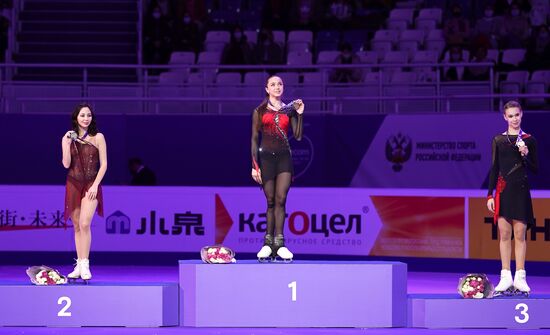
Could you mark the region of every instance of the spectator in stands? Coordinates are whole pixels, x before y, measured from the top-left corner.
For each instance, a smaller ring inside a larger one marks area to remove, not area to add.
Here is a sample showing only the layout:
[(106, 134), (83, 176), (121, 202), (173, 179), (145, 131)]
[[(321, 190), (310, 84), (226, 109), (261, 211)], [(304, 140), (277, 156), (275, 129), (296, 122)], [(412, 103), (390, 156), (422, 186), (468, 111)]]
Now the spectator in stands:
[(478, 19), (475, 25), (473, 36), (473, 43), (472, 50), (476, 50), (481, 47), (489, 48), (494, 49), (498, 49), (498, 39), (500, 28), (503, 23), (501, 17), (495, 17), (494, 12), (494, 7), (491, 5), (487, 5), (484, 11), (484, 15), (482, 18)]
[(274, 40), (273, 32), (267, 28), (263, 28), (258, 35), (257, 43), (254, 49), (254, 57), (255, 63), (260, 64), (283, 64), (284, 60), (283, 51), (282, 47), (277, 43)]
[(130, 184), (136, 186), (152, 186), (156, 185), (156, 177), (154, 172), (149, 168), (145, 166), (140, 158), (134, 157), (129, 160), (128, 165), (130, 171), (132, 175), (132, 178)]
[(252, 64), (253, 56), (251, 47), (247, 40), (246, 36), (240, 26), (236, 26), (232, 31), (230, 41), (225, 47), (222, 54), (222, 64), (235, 65), (241, 65)]
[(354, 0), (355, 7), (354, 10), (354, 29), (379, 29), (386, 20), (390, 12), (395, 6), (394, 0)]
[[(490, 79), (490, 66), (468, 66), (465, 75), (465, 80), (469, 80), (486, 81)], [(470, 61), (472, 63), (489, 63), (493, 62), (488, 58), (488, 52), (487, 48), (483, 47), (479, 47), (475, 52), (475, 53)]]
[(468, 20), (464, 18), (461, 6), (455, 3), (451, 8), (452, 17), (445, 21), (443, 30), (445, 38), (447, 45), (459, 45), (463, 46), (467, 43), (470, 33), (470, 28)]
[(529, 45), (527, 49), (525, 65), (530, 70), (550, 68), (550, 35), (548, 26), (540, 26), (536, 31), (534, 37), (530, 39)]
[[(353, 83), (361, 81), (362, 77), (362, 73), (361, 69), (355, 68), (341, 68), (333, 70), (330, 76), (330, 81), (337, 83)], [(360, 64), (360, 59), (357, 54), (353, 52), (351, 44), (347, 42), (343, 42), (340, 48), (340, 54), (336, 58), (334, 64)]]
[(145, 55), (145, 62), (151, 64), (164, 64), (168, 62), (171, 51), (171, 31), (169, 18), (163, 15), (160, 7), (154, 7), (150, 16), (146, 19), (145, 28), (145, 39), (144, 43)]
[(442, 79), (445, 81), (459, 81), (463, 80), (465, 70), (463, 65), (454, 65), (451, 63), (461, 63), (465, 62), (467, 58), (466, 53), (460, 45), (455, 45), (450, 48), (445, 54), (443, 62), (449, 64), (443, 68)]
[(201, 0), (179, 0), (175, 2), (174, 7), (177, 18), (183, 18), (186, 14), (190, 16), (192, 22), (197, 25), (201, 31), (207, 18), (207, 11), (205, 5), (205, 1)]
[(349, 0), (334, 0), (329, 3), (326, 9), (325, 13), (328, 25), (333, 28), (342, 28), (349, 27), (352, 21), (354, 10), (353, 3)]
[(289, 13), (288, 6), (289, 4), (287, 0), (266, 0), (263, 7), (262, 12), (262, 19), (263, 25), (268, 27), (274, 30), (286, 30), (288, 27), (288, 17)]
[(166, 18), (172, 18), (174, 14), (174, 9), (171, 0), (152, 0), (150, 4), (150, 12), (152, 12), (157, 9), (160, 11), (161, 15), (162, 16)]
[(529, 14), (529, 20), (532, 27), (538, 27), (549, 24), (550, 12), (550, 2), (547, 0), (534, 0), (532, 4), (532, 8)]
[(528, 21), (526, 17), (522, 15), (521, 9), (517, 3), (513, 3), (510, 7), (510, 11), (504, 19), (505, 24), (501, 25), (501, 31), (500, 33), (504, 49), (518, 48), (524, 48), (527, 40), (529, 36), (530, 28)]
[(197, 24), (193, 21), (189, 13), (185, 12), (182, 17), (182, 19), (176, 21), (174, 25), (173, 44), (173, 49), (176, 51), (189, 51), (198, 52), (200, 47), (199, 32), (199, 28)]
[(496, 0), (494, 4), (495, 12), (496, 15), (503, 16), (507, 15), (510, 11), (511, 9), (514, 5), (520, 9), (520, 11), (527, 13), (531, 10), (531, 6), (529, 2), (529, 0)]
[(8, 33), (10, 25), (10, 22), (9, 17), (6, 16), (4, 12), (3, 11), (1, 16), (0, 14), (0, 62), (4, 62), (5, 60), (5, 52), (8, 46)]
[(295, 0), (293, 4), (290, 17), (291, 25), (293, 30), (309, 30), (316, 31), (318, 28), (319, 17), (318, 12), (320, 2), (311, 0)]

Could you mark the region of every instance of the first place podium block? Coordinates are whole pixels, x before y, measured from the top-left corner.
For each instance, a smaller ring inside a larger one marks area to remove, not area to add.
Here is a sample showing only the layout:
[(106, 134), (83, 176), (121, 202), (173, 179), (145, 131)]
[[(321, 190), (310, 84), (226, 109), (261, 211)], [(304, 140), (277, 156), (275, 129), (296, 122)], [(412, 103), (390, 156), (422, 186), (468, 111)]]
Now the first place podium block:
[(40, 286), (13, 284), (0, 284), (0, 326), (112, 326), (145, 327), (178, 326), (178, 287), (176, 283), (170, 284), (101, 284), (93, 282), (89, 285)]
[(235, 264), (205, 264), (199, 261), (179, 261), (180, 285), (180, 325), (191, 327), (405, 327), (407, 312), (406, 280), (407, 264), (396, 262), (346, 262), (296, 261), (290, 264), (278, 263), (261, 264), (256, 261), (241, 261)]

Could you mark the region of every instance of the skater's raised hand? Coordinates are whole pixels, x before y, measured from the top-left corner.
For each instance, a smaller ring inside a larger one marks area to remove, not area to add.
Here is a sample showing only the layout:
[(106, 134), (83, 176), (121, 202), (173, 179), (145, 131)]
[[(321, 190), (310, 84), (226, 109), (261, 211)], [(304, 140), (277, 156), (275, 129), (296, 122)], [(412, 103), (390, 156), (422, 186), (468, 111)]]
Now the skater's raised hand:
[(303, 114), (305, 107), (305, 105), (301, 99), (296, 99), (298, 100), (293, 101), (294, 108), (295, 108), (298, 114)]

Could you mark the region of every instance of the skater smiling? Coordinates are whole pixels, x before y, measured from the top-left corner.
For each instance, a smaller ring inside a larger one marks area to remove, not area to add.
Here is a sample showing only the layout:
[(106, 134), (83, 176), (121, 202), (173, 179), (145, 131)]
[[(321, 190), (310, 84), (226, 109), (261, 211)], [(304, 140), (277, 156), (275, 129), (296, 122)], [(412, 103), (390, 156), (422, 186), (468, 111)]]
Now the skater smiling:
[[(293, 170), (291, 151), (288, 138), (288, 129), (291, 125), (293, 135), (296, 140), (301, 140), (304, 104), (301, 100), (296, 100), (285, 106), (281, 99), (284, 91), (284, 85), (282, 79), (277, 76), (270, 76), (267, 81), (265, 89), (267, 95), (265, 99), (253, 112), (252, 125), (251, 151), (252, 155), (252, 170), (251, 175), (254, 181), (261, 185), (267, 201), (267, 229), (264, 239), (264, 244), (257, 255), (260, 261), (278, 257), (291, 262), (293, 255), (285, 246), (283, 231), (286, 212), (285, 208), (287, 195), (292, 180)], [(259, 136), (261, 132), (261, 145), (259, 145)]]
[[(538, 173), (537, 143), (534, 137), (524, 132), (521, 128), (523, 112), (519, 103), (514, 101), (510, 101), (504, 105), (504, 118), (508, 125), (506, 132), (495, 136), (492, 142), (492, 166), (490, 171), (487, 206), (490, 211), (494, 213), (494, 224), (498, 225), (500, 239), (499, 244), (502, 268), (499, 283), (495, 288), (496, 294), (509, 293), (514, 291), (528, 294), (530, 289), (526, 281), (525, 263), (526, 247), (526, 230), (534, 224), (534, 218), (532, 204), (527, 177), (527, 169), (534, 173)], [(513, 280), (511, 272), (512, 230), (514, 234), (516, 270)], [(493, 198), (493, 192), (496, 188), (495, 196)]]
[(66, 183), (66, 189), (64, 218), (66, 222), (70, 218), (74, 227), (74, 234), (77, 257), (75, 269), (67, 277), (71, 279), (81, 278), (87, 281), (92, 277), (89, 267), (89, 258), (91, 242), (91, 222), (96, 209), (100, 216), (103, 216), (103, 201), (101, 183), (107, 169), (107, 158), (105, 137), (97, 131), (95, 116), (88, 104), (79, 104), (72, 113), (72, 123), (73, 129), (67, 132), (62, 139), (62, 164), (68, 171)]

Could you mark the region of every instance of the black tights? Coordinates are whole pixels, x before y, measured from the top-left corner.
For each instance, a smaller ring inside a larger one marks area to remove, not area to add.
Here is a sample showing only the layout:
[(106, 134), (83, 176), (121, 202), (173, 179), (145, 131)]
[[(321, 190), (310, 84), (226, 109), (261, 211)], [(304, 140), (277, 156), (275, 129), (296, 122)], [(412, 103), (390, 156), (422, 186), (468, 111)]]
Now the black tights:
[(283, 172), (278, 174), (274, 180), (264, 181), (263, 188), (267, 202), (267, 229), (266, 234), (273, 236), (282, 235), (283, 231), (286, 212), (285, 208), (287, 195), (290, 187), (292, 177), (290, 172)]

